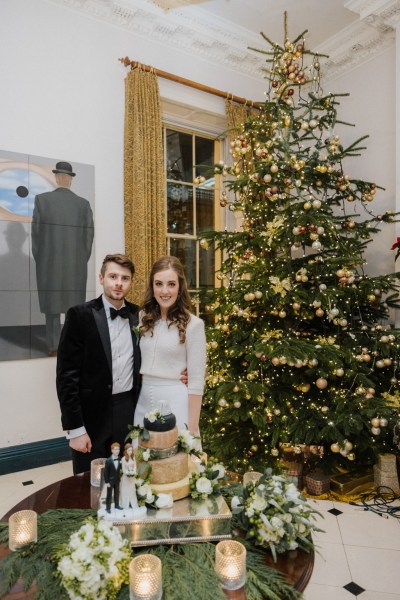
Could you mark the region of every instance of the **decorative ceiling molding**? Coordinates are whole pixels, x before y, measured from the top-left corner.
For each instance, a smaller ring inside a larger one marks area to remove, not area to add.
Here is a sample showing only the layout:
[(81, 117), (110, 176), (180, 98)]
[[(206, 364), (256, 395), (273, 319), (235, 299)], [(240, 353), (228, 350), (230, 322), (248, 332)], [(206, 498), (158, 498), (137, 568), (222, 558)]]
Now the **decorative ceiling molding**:
[(396, 35), (396, 27), (400, 20), (400, 0), (348, 0), (344, 6), (359, 15), (360, 20), (345, 28), (318, 47), (317, 51), (328, 55), (329, 59), (324, 62), (324, 80), (331, 80), (369, 60), (394, 46)]
[[(209, 13), (198, 5), (193, 5), (190, 0), (47, 0), (55, 4), (84, 13), (92, 17), (133, 32), (138, 35), (201, 57), (209, 62), (233, 69), (259, 81), (265, 64), (265, 57), (248, 49), (250, 45), (263, 48), (263, 41), (251, 31)], [(324, 80), (330, 80), (368, 60), (393, 46), (395, 39), (395, 28), (400, 19), (400, 0), (348, 0), (344, 7), (360, 15), (360, 20), (347, 27), (313, 50), (330, 55), (324, 65)], [(183, 12), (178, 5), (186, 7)]]

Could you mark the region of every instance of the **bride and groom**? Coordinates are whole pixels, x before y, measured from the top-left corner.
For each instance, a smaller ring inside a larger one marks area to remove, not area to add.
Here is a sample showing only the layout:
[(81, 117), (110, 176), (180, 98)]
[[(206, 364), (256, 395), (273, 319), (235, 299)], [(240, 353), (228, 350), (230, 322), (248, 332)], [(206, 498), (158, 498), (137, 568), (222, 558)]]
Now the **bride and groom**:
[[(126, 297), (131, 288), (135, 269), (131, 259), (119, 253), (105, 256), (99, 277), (103, 292), (99, 298), (70, 308), (67, 313), (59, 344), (57, 359), (57, 392), (60, 404), (62, 425), (72, 450), (74, 474), (89, 470), (92, 459), (109, 456), (111, 444), (117, 442), (123, 447), (129, 424), (143, 424), (144, 415), (158, 407), (162, 402), (167, 402), (176, 416), (179, 430), (187, 425), (190, 432), (197, 433), (198, 429), (205, 373), (206, 355), (206, 343), (203, 321), (191, 313), (191, 302), (182, 265), (177, 257), (165, 256), (156, 261), (151, 270), (142, 308), (127, 301)], [(187, 386), (182, 381), (182, 374), (187, 371)]]

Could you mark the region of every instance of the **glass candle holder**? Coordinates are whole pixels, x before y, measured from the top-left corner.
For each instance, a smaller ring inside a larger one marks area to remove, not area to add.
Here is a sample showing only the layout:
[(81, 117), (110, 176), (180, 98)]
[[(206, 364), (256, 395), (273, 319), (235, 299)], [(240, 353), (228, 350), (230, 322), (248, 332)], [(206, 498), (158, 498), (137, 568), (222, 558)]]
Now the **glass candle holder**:
[(37, 512), (30, 510), (22, 510), (12, 514), (9, 519), (9, 547), (13, 552), (26, 544), (33, 542), (37, 542)]
[(219, 578), (222, 588), (228, 590), (236, 590), (244, 586), (246, 579), (246, 548), (239, 542), (231, 540), (225, 540), (218, 543), (216, 547), (215, 564), (215, 569)]
[(254, 471), (249, 471), (243, 474), (243, 484), (245, 487), (248, 483), (252, 482), (250, 483), (256, 484), (262, 476), (262, 473)]
[(98, 458), (91, 461), (91, 470), (90, 468), (91, 474), (91, 485), (95, 487), (100, 487), (101, 483), (101, 477), (102, 471), (104, 468), (106, 460), (106, 458)]
[(129, 566), (130, 600), (161, 600), (162, 594), (162, 569), (161, 560), (156, 556), (149, 554), (142, 554), (132, 559)]

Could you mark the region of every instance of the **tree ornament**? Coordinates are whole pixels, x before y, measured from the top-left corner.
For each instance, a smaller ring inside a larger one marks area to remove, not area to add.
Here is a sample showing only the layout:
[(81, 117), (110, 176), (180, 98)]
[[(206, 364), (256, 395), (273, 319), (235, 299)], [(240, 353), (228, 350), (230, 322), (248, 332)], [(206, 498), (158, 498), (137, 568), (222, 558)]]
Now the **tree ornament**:
[(328, 386), (328, 382), (325, 378), (321, 377), (317, 379), (315, 383), (318, 388), (318, 389), (322, 390), (326, 388)]
[(377, 417), (373, 418), (372, 418), (370, 422), (371, 422), (371, 425), (375, 428), (379, 427), (380, 423), (380, 419)]
[(234, 407), (238, 409), (239, 408), (241, 407), (241, 402), (239, 401), (235, 401), (234, 403)]
[(227, 402), (224, 398), (220, 398), (218, 401), (219, 406), (221, 407), (225, 407), (227, 406)]
[(372, 427), (371, 430), (372, 434), (376, 436), (380, 434), (381, 433), (381, 429), (378, 427)]
[(382, 427), (386, 427), (388, 424), (388, 420), (385, 418), (381, 418), (379, 424)]
[(342, 368), (337, 368), (336, 371), (336, 375), (340, 377), (342, 377), (344, 374), (344, 369)]
[(329, 412), (329, 407), (327, 406), (323, 406), (321, 407), (321, 411), (324, 415), (325, 414)]
[(209, 248), (209, 244), (208, 240), (204, 239), (201, 239), (200, 242), (199, 241), (201, 247), (206, 250)]
[(330, 448), (333, 453), (339, 453), (340, 451), (340, 447), (338, 443), (335, 443), (331, 444)]

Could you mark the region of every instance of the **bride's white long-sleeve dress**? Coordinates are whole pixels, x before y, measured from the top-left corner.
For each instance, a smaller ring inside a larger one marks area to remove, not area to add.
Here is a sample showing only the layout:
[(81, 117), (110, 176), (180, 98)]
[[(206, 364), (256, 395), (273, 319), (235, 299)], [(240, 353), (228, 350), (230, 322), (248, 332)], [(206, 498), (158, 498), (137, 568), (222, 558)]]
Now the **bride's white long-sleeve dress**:
[[(142, 334), (140, 339), (142, 386), (134, 418), (134, 425), (142, 425), (145, 414), (160, 407), (163, 403), (167, 403), (176, 417), (178, 430), (184, 429), (188, 425), (189, 405), (188, 397), (190, 394), (202, 396), (204, 388), (206, 361), (206, 342), (204, 322), (195, 315), (191, 315), (186, 330), (186, 339), (184, 344), (180, 343), (178, 330), (176, 326), (160, 319), (155, 325), (153, 335), (149, 332)], [(183, 384), (180, 379), (183, 369), (187, 369), (188, 379), (188, 385)]]
[(130, 457), (128, 461), (124, 456), (121, 460), (122, 475), (120, 488), (121, 504), (123, 508), (128, 509), (130, 506), (134, 508), (138, 506), (135, 478), (136, 474), (136, 460)]

